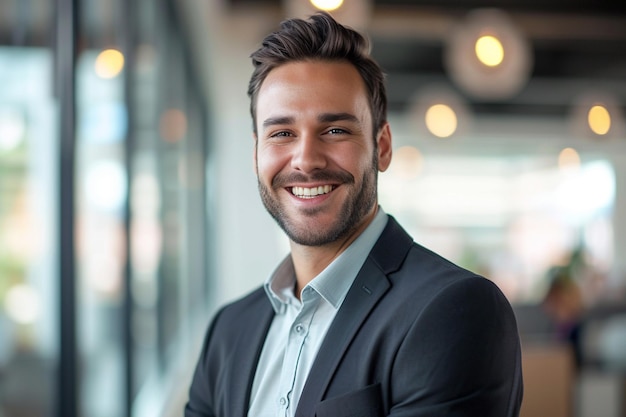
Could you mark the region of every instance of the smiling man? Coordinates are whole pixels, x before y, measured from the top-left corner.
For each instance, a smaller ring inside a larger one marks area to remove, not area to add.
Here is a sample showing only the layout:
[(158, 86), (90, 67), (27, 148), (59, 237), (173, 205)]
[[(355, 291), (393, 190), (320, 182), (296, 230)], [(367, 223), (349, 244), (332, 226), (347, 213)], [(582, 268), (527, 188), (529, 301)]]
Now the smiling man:
[(287, 63), (276, 68), (268, 74), (257, 95), (256, 163), (260, 194), (267, 209), (289, 237), (296, 274), (296, 294), (350, 245), (372, 221), (377, 211), (376, 183), (378, 170), (384, 171), (388, 167), (391, 157), (391, 139), (389, 125), (385, 123), (375, 132), (368, 101), (367, 87), (352, 64), (345, 62), (302, 61)]
[(255, 144), (255, 164), (260, 196), (267, 210), (289, 237), (291, 252), (259, 289), (220, 310), (212, 321), (193, 377), (185, 417), (397, 416), (401, 417), (440, 416), (517, 417), (523, 395), (519, 341), (514, 315), (508, 302), (493, 282), (461, 268), (414, 242), (395, 220), (381, 209), (377, 200), (377, 174), (388, 169), (392, 154), (391, 130), (386, 119), (386, 95), (382, 71), (369, 55), (367, 42), (360, 34), (337, 23), (329, 14), (319, 13), (307, 20), (293, 19), (282, 22), (280, 31), (270, 34), (252, 56), (254, 68), (249, 87)]

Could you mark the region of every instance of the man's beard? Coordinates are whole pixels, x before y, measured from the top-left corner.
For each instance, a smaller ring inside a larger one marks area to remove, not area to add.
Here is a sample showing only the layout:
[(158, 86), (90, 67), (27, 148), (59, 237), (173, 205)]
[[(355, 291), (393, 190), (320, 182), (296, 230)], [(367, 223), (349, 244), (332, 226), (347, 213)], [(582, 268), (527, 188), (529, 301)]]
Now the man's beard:
[[(315, 181), (320, 182), (330, 182), (339, 181), (343, 186), (352, 187), (349, 191), (347, 198), (338, 214), (337, 220), (326, 229), (311, 229), (301, 230), (298, 218), (290, 219), (287, 213), (270, 189), (259, 181), (258, 186), (261, 198), (267, 210), (287, 235), (291, 241), (304, 246), (320, 246), (337, 241), (351, 234), (360, 224), (364, 217), (372, 208), (376, 202), (377, 196), (376, 186), (377, 182), (377, 163), (375, 160), (372, 168), (364, 173), (362, 187), (358, 189), (354, 188), (355, 181), (354, 176), (346, 172), (335, 172), (321, 171), (309, 177), (298, 174), (294, 174), (288, 177), (278, 175), (272, 182), (272, 188), (275, 190), (283, 188), (282, 184), (297, 182)], [(302, 217), (315, 215), (320, 209), (313, 209), (297, 214)]]

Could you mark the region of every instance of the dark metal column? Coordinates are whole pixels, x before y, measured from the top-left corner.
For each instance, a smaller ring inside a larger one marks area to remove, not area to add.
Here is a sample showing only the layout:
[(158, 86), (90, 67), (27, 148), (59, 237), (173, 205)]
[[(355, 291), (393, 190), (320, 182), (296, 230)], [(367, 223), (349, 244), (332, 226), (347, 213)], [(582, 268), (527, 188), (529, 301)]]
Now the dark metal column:
[(127, 0), (119, 3), (120, 16), (118, 29), (121, 36), (120, 40), (123, 54), (125, 58), (124, 74), (124, 98), (127, 115), (127, 130), (125, 140), (125, 165), (127, 176), (128, 191), (124, 211), (126, 259), (125, 258), (124, 280), (123, 321), (122, 326), (123, 332), (124, 368), (124, 411), (126, 417), (130, 417), (133, 403), (136, 392), (134, 381), (134, 347), (132, 332), (133, 312), (131, 250), (132, 245), (131, 226), (132, 217), (131, 206), (131, 200), (133, 184), (132, 180), (134, 169), (133, 159), (136, 151), (136, 119), (135, 114), (136, 92), (134, 78), (134, 74), (136, 58), (135, 48), (137, 43), (137, 17), (137, 0)]
[(78, 0), (56, 0), (55, 42), (55, 64), (56, 76), (55, 83), (59, 109), (60, 130), (59, 135), (59, 174), (58, 183), (59, 189), (58, 222), (59, 250), (60, 310), (60, 333), (57, 411), (57, 417), (78, 417), (79, 386), (77, 368), (76, 297), (75, 255), (75, 195), (74, 184), (75, 180), (76, 94), (75, 90), (78, 31)]

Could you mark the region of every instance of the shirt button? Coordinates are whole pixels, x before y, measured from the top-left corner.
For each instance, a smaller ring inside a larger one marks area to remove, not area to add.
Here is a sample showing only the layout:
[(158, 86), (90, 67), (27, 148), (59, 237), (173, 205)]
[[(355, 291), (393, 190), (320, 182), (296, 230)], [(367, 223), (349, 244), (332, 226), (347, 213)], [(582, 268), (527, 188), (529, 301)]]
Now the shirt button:
[(304, 326), (300, 324), (297, 324), (295, 327), (295, 329), (296, 333), (301, 334), (305, 331)]
[(281, 397), (279, 400), (280, 405), (283, 406), (287, 404), (287, 401), (285, 397)]

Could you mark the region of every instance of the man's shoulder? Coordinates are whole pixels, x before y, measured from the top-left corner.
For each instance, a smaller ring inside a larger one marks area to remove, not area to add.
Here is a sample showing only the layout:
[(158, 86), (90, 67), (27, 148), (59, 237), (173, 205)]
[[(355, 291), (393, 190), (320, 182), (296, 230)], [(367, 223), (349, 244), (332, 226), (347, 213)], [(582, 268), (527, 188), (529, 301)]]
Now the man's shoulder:
[(436, 293), (447, 286), (462, 282), (466, 285), (482, 287), (488, 287), (492, 284), (490, 280), (452, 261), (445, 256), (415, 241), (391, 215), (389, 222), (371, 254), (374, 260), (389, 278), (393, 286), (399, 287), (404, 294), (412, 294), (414, 290), (428, 294)]
[(448, 259), (440, 254), (426, 247), (415, 241), (411, 235), (407, 232), (393, 216), (389, 215), (388, 224), (370, 253), (370, 257), (376, 262), (384, 273), (389, 274), (404, 269), (418, 269), (424, 272), (428, 272), (432, 270), (443, 271), (447, 273), (454, 272), (464, 275), (473, 274)]
[(212, 318), (210, 334), (217, 335), (224, 341), (228, 340), (232, 337), (238, 337), (239, 334), (248, 332), (251, 328), (255, 328), (271, 319), (273, 312), (271, 305), (262, 287), (260, 287), (235, 300), (228, 302), (219, 308)]

